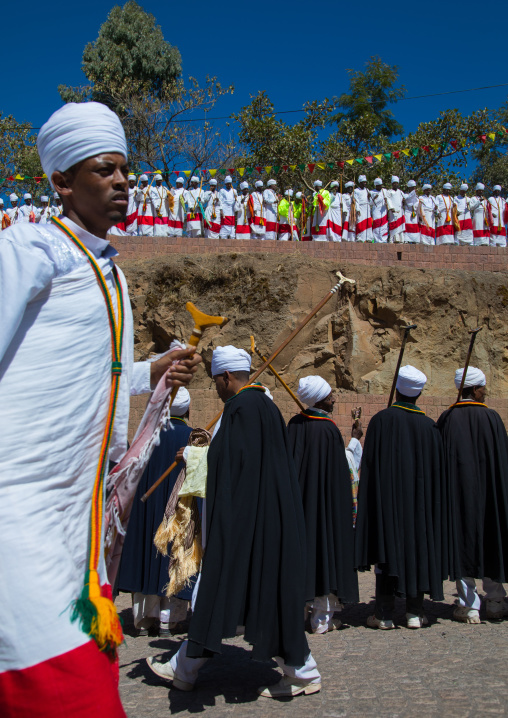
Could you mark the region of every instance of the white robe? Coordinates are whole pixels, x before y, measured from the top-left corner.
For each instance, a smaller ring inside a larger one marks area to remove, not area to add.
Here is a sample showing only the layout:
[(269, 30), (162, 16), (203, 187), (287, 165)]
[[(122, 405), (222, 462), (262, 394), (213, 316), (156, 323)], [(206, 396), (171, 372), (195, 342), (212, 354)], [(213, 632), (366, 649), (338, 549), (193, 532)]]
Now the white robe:
[(271, 189), (269, 188), (264, 190), (263, 194), (264, 206), (264, 212), (266, 223), (266, 231), (264, 239), (271, 240), (276, 240), (278, 231), (278, 204), (279, 200), (277, 194)]
[(412, 191), (403, 195), (403, 203), (405, 223), (405, 243), (420, 243), (420, 229), (418, 221), (418, 210), (419, 198), (417, 195), (415, 190)]
[(155, 211), (154, 218), (154, 236), (169, 236), (169, 203), (168, 199), (169, 191), (165, 186), (159, 186), (153, 186), (154, 206)]
[[(29, 205), (24, 204), (19, 207), (19, 216), (18, 223), (25, 223), (36, 222), (38, 217), (39, 211), (33, 204)], [(33, 214), (32, 218), (29, 216)]]
[(419, 198), (419, 219), (420, 239), (422, 244), (433, 245), (435, 244), (435, 229), (437, 206), (435, 197), (431, 195), (430, 196), (422, 195)]
[(254, 215), (250, 219), (251, 239), (267, 239), (266, 234), (266, 226), (265, 209), (263, 195), (260, 191), (254, 191), (251, 195), (253, 205)]
[(169, 212), (168, 224), (169, 230), (169, 236), (182, 236), (185, 218), (185, 191), (183, 187), (177, 185), (177, 188), (172, 192), (174, 200), (173, 210)]
[(405, 228), (405, 218), (403, 205), (404, 193), (399, 189), (388, 189), (386, 192), (387, 201), (390, 208), (388, 211), (389, 233), (389, 243), (399, 243), (404, 242)]
[(437, 214), (436, 221), (436, 245), (445, 245), (454, 244), (454, 228), (452, 218), (453, 198), (450, 196), (445, 196), (441, 194), (436, 197)]
[(220, 238), (235, 238), (235, 208), (237, 197), (237, 191), (232, 187), (229, 191), (224, 187), (219, 190), (219, 195), (222, 208), (222, 225), (220, 229)]
[(142, 236), (154, 236), (154, 220), (156, 213), (156, 203), (158, 198), (154, 191), (153, 187), (148, 186), (143, 189), (139, 189), (136, 195), (138, 234)]
[(497, 197), (491, 196), (488, 201), (490, 205), (491, 209), (492, 223), (490, 227), (490, 242), (491, 246), (497, 246), (506, 247), (506, 227), (504, 222), (506, 211), (506, 200), (501, 197)]
[(351, 226), (350, 216), (352, 200), (352, 195), (347, 192), (343, 194), (343, 208), (345, 216), (343, 223), (343, 228), (342, 237), (343, 241), (355, 241), (356, 239), (355, 227)]
[(386, 190), (372, 190), (370, 200), (373, 224), (373, 235), (376, 243), (386, 243), (388, 240), (388, 212), (386, 202)]
[(354, 188), (354, 193), (356, 201), (356, 226), (355, 231), (356, 235), (355, 239), (360, 242), (373, 241), (373, 224), (370, 201), (371, 192), (366, 188), (362, 189), (358, 188)]
[(460, 226), (460, 230), (455, 232), (455, 243), (463, 245), (473, 245), (473, 228), (470, 207), (470, 198), (458, 195), (454, 197), (454, 204), (456, 205), (458, 221)]
[(54, 215), (52, 207), (43, 207), (38, 210), (38, 216), (36, 221), (42, 225), (47, 224), (50, 222), (52, 216)]
[(473, 230), (473, 244), (476, 246), (485, 246), (490, 244), (490, 229), (488, 221), (488, 205), (487, 200), (483, 197), (478, 197), (476, 196), (470, 199), (470, 209), (472, 218)]
[(20, 217), (19, 206), (15, 206), (17, 207), (11, 207), (6, 210), (11, 222), (11, 225), (17, 224), (19, 221)]
[[(2, 618), (0, 625), (0, 672), (33, 666), (86, 644), (90, 639), (70, 617), (70, 603), (79, 596), (83, 586), (87, 555), (91, 497), (105, 424), (111, 383), (111, 337), (105, 301), (88, 260), (55, 225), (24, 224), (6, 229), (0, 243), (0, 466), (0, 524), (2, 528), (0, 599)], [(150, 364), (146, 362), (133, 366), (133, 322), (125, 279), (119, 268), (125, 309), (125, 319), (120, 388), (109, 458), (118, 461), (126, 450), (130, 393), (150, 391)], [(66, 218), (65, 222), (96, 257), (116, 305), (112, 274), (114, 250), (106, 240), (96, 238)], [(103, 562), (100, 568), (101, 582), (106, 578)]]
[(248, 202), (250, 196), (248, 192), (246, 195), (239, 195), (235, 203), (236, 226), (235, 235), (236, 239), (250, 239), (251, 231), (249, 224), (249, 217)]
[(219, 238), (221, 230), (222, 204), (219, 192), (216, 190), (207, 192), (204, 197), (205, 209), (205, 237), (210, 238)]
[(331, 199), (331, 203), (328, 212), (328, 216), (327, 235), (329, 240), (336, 242), (342, 242), (343, 222), (344, 205), (343, 202), (343, 193), (337, 192), (336, 194), (330, 193)]
[(203, 219), (201, 206), (202, 208), (205, 192), (200, 187), (184, 191), (184, 198), (188, 208), (186, 219), (186, 232), (187, 236), (193, 237), (202, 236), (202, 223)]

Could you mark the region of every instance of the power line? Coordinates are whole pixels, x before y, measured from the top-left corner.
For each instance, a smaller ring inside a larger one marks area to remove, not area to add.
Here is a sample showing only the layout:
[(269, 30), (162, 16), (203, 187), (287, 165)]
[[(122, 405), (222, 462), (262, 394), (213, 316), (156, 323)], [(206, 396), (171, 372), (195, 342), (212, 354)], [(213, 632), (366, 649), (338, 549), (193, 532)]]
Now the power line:
[[(508, 83), (502, 83), (500, 84), (471, 88), (460, 90), (449, 91), (401, 98), (397, 101), (400, 102), (410, 100), (429, 98), (433, 97), (450, 95), (496, 88), (508, 86)], [(238, 122), (231, 115), (227, 116), (182, 119), (178, 120), (173, 120), (172, 123), (206, 122), (220, 120), (229, 120), (233, 122)], [(271, 114), (278, 115), (305, 112), (305, 108), (290, 110), (276, 111)], [(40, 127), (32, 127), (31, 130), (40, 130)]]

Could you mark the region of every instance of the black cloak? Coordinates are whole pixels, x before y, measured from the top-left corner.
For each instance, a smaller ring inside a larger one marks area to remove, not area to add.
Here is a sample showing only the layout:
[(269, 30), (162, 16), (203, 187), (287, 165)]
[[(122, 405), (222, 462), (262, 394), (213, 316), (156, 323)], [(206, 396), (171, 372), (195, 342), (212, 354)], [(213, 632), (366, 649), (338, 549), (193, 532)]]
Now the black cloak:
[(451, 517), (455, 554), (455, 566), (450, 572), (451, 578), (471, 577), (476, 578), (488, 577), (497, 582), (506, 582), (508, 578), (508, 437), (503, 423), (498, 413), (483, 404), (472, 402), (460, 402), (444, 412), (438, 420), (438, 427), (442, 436), (445, 454), (446, 467), (451, 489)]
[[(147, 595), (165, 596), (165, 588), (169, 581), (169, 556), (160, 555), (153, 543), (155, 534), (163, 518), (167, 502), (183, 464), (178, 465), (145, 503), (141, 502), (141, 497), (173, 462), (177, 451), (186, 445), (192, 429), (181, 419), (172, 416), (173, 429), (163, 430), (160, 434), (160, 443), (154, 450), (137, 488), (130, 517), (119, 569), (117, 585), (119, 591), (137, 592)], [(186, 588), (176, 596), (188, 601), (192, 596), (192, 588)]]
[(253, 646), (252, 659), (266, 660), (279, 655), (290, 666), (302, 666), (309, 652), (304, 630), (304, 602), (305, 550), (304, 519), (300, 492), (283, 419), (277, 407), (265, 394), (263, 388), (247, 387), (226, 402), (220, 427), (209, 448), (206, 503), (206, 543), (199, 588), (189, 630), (187, 655), (192, 658), (221, 653), (221, 639), (234, 636), (238, 625), (245, 625), (245, 640)]
[(306, 571), (305, 596), (307, 600), (334, 593), (342, 602), (355, 602), (359, 601), (357, 576), (354, 564), (354, 543), (352, 486), (350, 473), (341, 432), (332, 420), (310, 409), (292, 418), (288, 425), (289, 440), (298, 474), (305, 518), (306, 536)]
[(368, 569), (373, 563), (389, 575), (398, 579), (396, 591), (399, 595), (414, 596), (421, 592), (428, 593), (433, 600), (444, 600), (442, 583), (448, 574), (448, 549), (449, 545), (446, 510), (448, 503), (448, 493), (444, 470), (444, 459), (441, 438), (435, 423), (413, 404), (399, 402), (376, 414), (369, 423), (364, 448), (358, 497), (358, 513), (356, 525), (356, 564), (359, 569)]

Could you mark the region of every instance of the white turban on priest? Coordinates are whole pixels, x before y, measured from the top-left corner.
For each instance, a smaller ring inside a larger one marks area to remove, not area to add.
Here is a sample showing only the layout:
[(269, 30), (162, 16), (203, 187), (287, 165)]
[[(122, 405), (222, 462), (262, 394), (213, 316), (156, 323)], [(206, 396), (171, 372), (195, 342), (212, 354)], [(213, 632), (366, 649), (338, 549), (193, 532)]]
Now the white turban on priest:
[[(470, 366), (469, 365), (463, 387), (464, 388), (479, 386), (486, 386), (486, 378), (484, 373), (480, 369)], [(456, 388), (459, 389), (461, 384), (464, 368), (456, 369), (454, 381)]]
[(218, 375), (222, 374), (226, 371), (234, 372), (237, 371), (244, 371), (249, 372), (251, 367), (251, 357), (245, 350), (229, 345), (224, 347), (218, 346), (213, 352), (211, 370), (212, 377)]
[(397, 390), (403, 395), (409, 397), (416, 397), (421, 393), (427, 381), (426, 375), (411, 365), (406, 365), (399, 370), (396, 385)]
[(37, 145), (43, 169), (50, 182), (54, 170), (65, 171), (79, 162), (102, 153), (120, 153), (127, 159), (128, 155), (124, 129), (117, 115), (105, 105), (97, 102), (86, 102), (84, 103), (68, 103), (55, 112), (42, 127), (38, 136)]
[(321, 376), (309, 376), (299, 380), (297, 395), (301, 402), (305, 404), (310, 408), (324, 399), (333, 391), (331, 387)]
[(184, 416), (188, 410), (190, 405), (191, 400), (190, 395), (188, 391), (185, 387), (180, 387), (178, 390), (170, 409), (171, 416), (178, 417)]

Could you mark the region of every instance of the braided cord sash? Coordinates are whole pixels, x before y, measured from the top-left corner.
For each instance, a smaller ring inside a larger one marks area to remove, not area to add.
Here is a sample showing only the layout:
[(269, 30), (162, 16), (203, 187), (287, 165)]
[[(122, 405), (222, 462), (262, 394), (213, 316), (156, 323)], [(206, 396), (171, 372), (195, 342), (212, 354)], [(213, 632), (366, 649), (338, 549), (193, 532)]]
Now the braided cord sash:
[(104, 481), (119, 389), (122, 366), (121, 362), (124, 322), (124, 307), (122, 291), (116, 266), (113, 270), (117, 298), (118, 320), (116, 319), (112, 300), (103, 274), (95, 258), (73, 232), (58, 218), (52, 216), (51, 220), (87, 258), (93, 271), (105, 301), (111, 334), (111, 384), (108, 411), (93, 488), (90, 520), (88, 558), (88, 564), (82, 592), (73, 605), (71, 621), (78, 621), (83, 631), (95, 640), (100, 650), (116, 656), (116, 648), (123, 640), (122, 628), (114, 604), (110, 598), (101, 594), (98, 570), (99, 565), (103, 518)]

